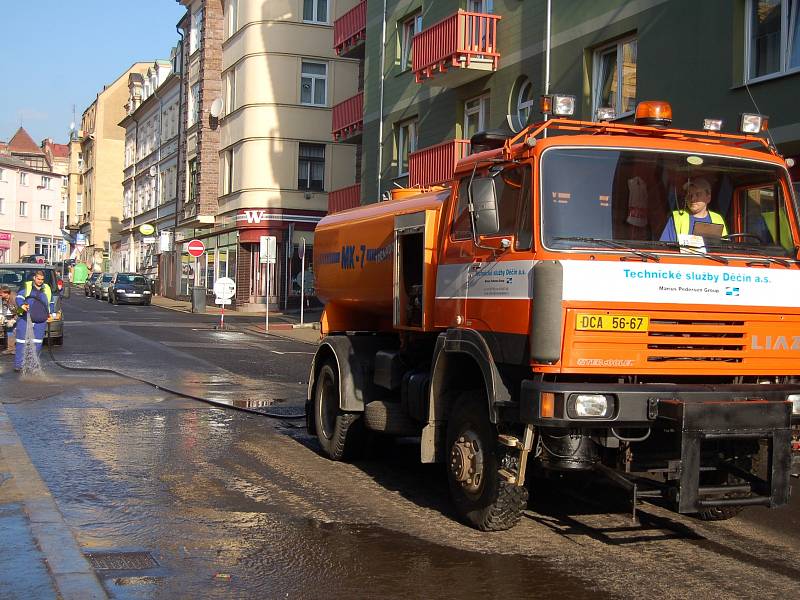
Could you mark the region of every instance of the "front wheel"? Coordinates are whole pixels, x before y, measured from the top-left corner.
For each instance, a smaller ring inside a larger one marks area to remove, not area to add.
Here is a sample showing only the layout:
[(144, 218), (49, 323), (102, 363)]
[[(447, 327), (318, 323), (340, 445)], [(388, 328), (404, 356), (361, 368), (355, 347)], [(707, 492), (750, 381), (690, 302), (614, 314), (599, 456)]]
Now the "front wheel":
[(314, 394), (314, 409), (316, 432), (321, 446), (326, 455), (333, 460), (343, 460), (355, 457), (363, 447), (364, 437), (363, 421), (360, 413), (353, 413), (345, 412), (340, 409), (338, 369), (334, 360), (327, 360), (322, 366), (317, 376)]
[(498, 474), (506, 451), (497, 441), (498, 433), (489, 420), (486, 401), (481, 393), (464, 393), (458, 400), (451, 412), (447, 427), (448, 481), (451, 495), (458, 513), (466, 523), (482, 531), (499, 531), (509, 529), (518, 523), (528, 503), (528, 491), (526, 487), (509, 484)]

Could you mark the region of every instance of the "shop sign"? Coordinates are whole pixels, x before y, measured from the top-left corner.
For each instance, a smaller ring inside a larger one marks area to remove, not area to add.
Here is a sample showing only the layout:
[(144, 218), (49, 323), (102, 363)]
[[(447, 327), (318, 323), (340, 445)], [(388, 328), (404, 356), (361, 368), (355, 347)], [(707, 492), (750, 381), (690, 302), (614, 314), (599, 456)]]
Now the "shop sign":
[(0, 232), (0, 249), (11, 249), (11, 243), (13, 238), (13, 234), (4, 232)]

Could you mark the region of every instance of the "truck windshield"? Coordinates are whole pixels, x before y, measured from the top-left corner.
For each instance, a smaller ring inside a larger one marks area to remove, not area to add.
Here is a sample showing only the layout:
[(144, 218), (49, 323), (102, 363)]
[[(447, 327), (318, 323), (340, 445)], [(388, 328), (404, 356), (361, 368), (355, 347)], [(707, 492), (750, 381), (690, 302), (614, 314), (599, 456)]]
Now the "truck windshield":
[(544, 152), (541, 165), (543, 241), (551, 249), (585, 248), (594, 246), (609, 248), (608, 240), (632, 249), (671, 250), (692, 246), (710, 253), (728, 253), (770, 257), (795, 257), (795, 246), (788, 218), (791, 207), (787, 203), (781, 182), (786, 173), (774, 165), (711, 155), (600, 148), (555, 148)]

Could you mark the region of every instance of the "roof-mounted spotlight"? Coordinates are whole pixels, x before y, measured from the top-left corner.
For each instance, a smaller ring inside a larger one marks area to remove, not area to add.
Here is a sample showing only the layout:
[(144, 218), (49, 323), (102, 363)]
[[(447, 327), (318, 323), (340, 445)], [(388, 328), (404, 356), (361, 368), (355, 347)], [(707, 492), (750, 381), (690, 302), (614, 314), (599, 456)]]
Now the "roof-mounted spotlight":
[(717, 132), (721, 131), (723, 123), (723, 119), (713, 118), (705, 118), (703, 121), (703, 130)]
[(575, 109), (575, 96), (569, 95), (554, 94), (552, 95), (543, 95), (540, 99), (540, 110), (545, 115), (552, 114), (556, 116), (570, 116), (574, 115)]
[(595, 112), (595, 121), (610, 121), (616, 118), (616, 110), (612, 107), (598, 107)]
[(740, 118), (740, 132), (747, 134), (756, 134), (767, 130), (768, 126), (769, 117), (764, 115), (748, 113), (743, 113)]

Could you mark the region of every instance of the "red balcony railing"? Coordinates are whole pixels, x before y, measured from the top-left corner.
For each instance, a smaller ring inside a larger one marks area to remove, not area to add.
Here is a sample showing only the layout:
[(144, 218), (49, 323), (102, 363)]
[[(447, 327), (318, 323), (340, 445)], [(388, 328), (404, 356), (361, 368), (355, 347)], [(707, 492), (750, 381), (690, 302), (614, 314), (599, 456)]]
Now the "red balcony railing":
[(455, 67), (468, 68), (473, 60), (480, 59), (484, 63), (490, 60), (492, 71), (497, 69), (500, 55), (497, 49), (497, 25), (500, 15), (460, 11), (426, 29), (414, 36), (412, 47), (412, 66), (417, 82), (430, 77), (435, 71), (444, 72), (451, 66)]
[(440, 184), (452, 179), (456, 163), (470, 152), (470, 140), (457, 139), (448, 141), (413, 152), (409, 156), (409, 187), (425, 187)]
[(365, 40), (366, 34), (366, 8), (367, 2), (364, 0), (352, 9), (334, 21), (334, 47), (338, 55), (346, 54), (352, 48)]
[(335, 140), (338, 141), (349, 138), (360, 133), (363, 128), (363, 92), (359, 92), (358, 94), (334, 106), (332, 112), (332, 132)]
[(360, 183), (354, 185), (330, 192), (328, 196), (328, 214), (339, 212), (347, 209), (356, 207), (360, 205)]

